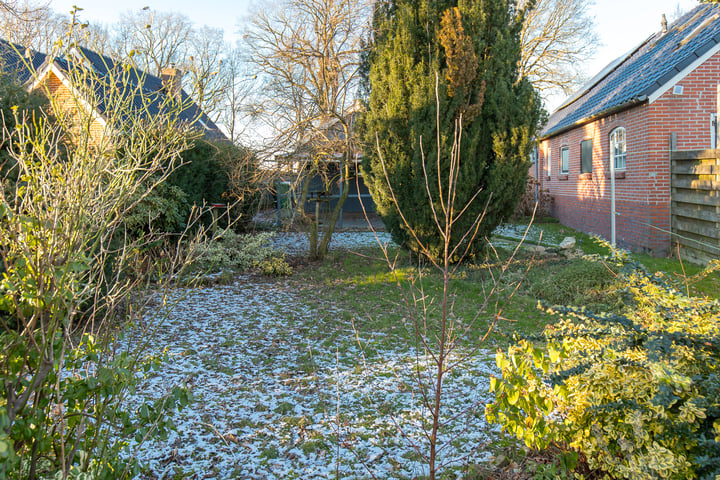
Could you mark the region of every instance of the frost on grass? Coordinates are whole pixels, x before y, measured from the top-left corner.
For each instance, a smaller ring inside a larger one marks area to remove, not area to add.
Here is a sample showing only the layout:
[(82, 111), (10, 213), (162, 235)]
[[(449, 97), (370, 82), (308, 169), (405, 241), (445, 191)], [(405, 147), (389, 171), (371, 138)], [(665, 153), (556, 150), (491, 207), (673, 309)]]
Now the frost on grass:
[[(331, 250), (336, 249), (353, 249), (367, 247), (376, 247), (379, 245), (388, 245), (391, 241), (390, 234), (385, 232), (378, 232), (375, 234), (368, 232), (337, 232), (333, 234), (329, 247)], [(309, 250), (309, 245), (306, 233), (290, 232), (286, 232), (276, 236), (271, 243), (273, 247), (284, 251), (290, 255), (306, 255)]]
[[(168, 318), (158, 330), (154, 344), (158, 350), (167, 349), (168, 357), (161, 370), (145, 381), (136, 396), (157, 396), (177, 385), (186, 385), (197, 400), (172, 418), (178, 429), (165, 441), (143, 444), (136, 455), (150, 467), (146, 478), (231, 478), (254, 479), (317, 478), (383, 478), (411, 478), (424, 474), (423, 465), (411, 444), (425, 447), (422, 409), (415, 374), (426, 369), (408, 346), (374, 348), (371, 332), (355, 332), (352, 327), (338, 322), (342, 312), (324, 308), (334, 318), (323, 318), (292, 288), (283, 283), (270, 283), (244, 276), (232, 284), (191, 291), (177, 290)], [(464, 369), (451, 373), (445, 382), (448, 419), (458, 415), (444, 431), (442, 459), (458, 459), (457, 466), (485, 458), (482, 447), (492, 433), (483, 418), (484, 404), (489, 401), (487, 381), (493, 367), (487, 352), (478, 352)]]
[(541, 239), (543, 244), (554, 245), (559, 245), (565, 236), (555, 232), (548, 232), (535, 225), (531, 225), (529, 229), (527, 225), (523, 224), (501, 224), (493, 231), (493, 235), (511, 239), (519, 241), (524, 239), (526, 245), (532, 245), (537, 244)]

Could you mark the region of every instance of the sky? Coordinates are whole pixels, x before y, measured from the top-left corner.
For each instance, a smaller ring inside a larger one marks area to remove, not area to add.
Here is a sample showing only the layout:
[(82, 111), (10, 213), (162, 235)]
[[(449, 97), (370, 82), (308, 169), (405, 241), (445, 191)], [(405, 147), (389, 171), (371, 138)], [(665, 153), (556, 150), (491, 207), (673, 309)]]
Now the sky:
[[(596, 29), (601, 43), (594, 58), (589, 60), (584, 68), (590, 78), (613, 60), (636, 46), (660, 28), (661, 17), (664, 12), (670, 22), (677, 11), (687, 11), (698, 5), (698, 0), (596, 0), (589, 13), (596, 21)], [(224, 29), (227, 40), (237, 40), (242, 23), (252, 10), (271, 2), (259, 0), (117, 0), (113, 3), (106, 0), (51, 0), (50, 5), (55, 11), (68, 13), (76, 5), (84, 9), (79, 16), (85, 21), (109, 24), (118, 20), (121, 13), (131, 10), (139, 10), (146, 6), (158, 11), (172, 11), (184, 14), (199, 26), (205, 25)], [(561, 103), (562, 99), (552, 99), (550, 106)]]

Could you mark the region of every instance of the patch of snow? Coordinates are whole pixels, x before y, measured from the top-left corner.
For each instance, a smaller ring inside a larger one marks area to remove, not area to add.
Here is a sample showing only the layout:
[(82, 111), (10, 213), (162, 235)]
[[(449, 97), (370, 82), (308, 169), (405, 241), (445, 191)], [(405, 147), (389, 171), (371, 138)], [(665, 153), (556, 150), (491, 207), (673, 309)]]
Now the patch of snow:
[[(287, 281), (272, 282), (249, 276), (239, 276), (234, 283), (196, 289), (176, 289), (167, 303), (167, 318), (157, 331), (152, 348), (157, 354), (165, 350), (168, 355), (160, 370), (144, 380), (131, 401), (158, 397), (176, 386), (187, 386), (196, 401), (171, 416), (177, 428), (166, 441), (150, 441), (137, 447), (136, 457), (150, 469), (141, 478), (240, 478), (245, 479), (334, 478), (338, 471), (342, 478), (412, 478), (427, 474), (425, 463), (420, 461), (415, 447), (423, 454), (429, 450), (426, 434), (428, 416), (418, 384), (417, 371), (427, 371), (424, 358), (407, 345), (381, 346), (371, 332), (359, 332), (359, 339), (351, 326), (323, 333), (325, 322), (317, 320), (321, 314)], [(461, 367), (445, 376), (443, 420), (449, 424), (441, 430), (438, 444), (442, 446), (440, 457), (451, 468), (488, 459), (482, 445), (492, 440), (498, 429), (486, 425), (483, 406), (493, 398), (488, 392), (489, 376), (497, 373), (491, 353), (479, 349)], [(358, 248), (376, 240), (372, 234), (335, 234), (332, 248)], [(303, 247), (303, 240), (290, 234), (280, 234), (276, 240), (287, 252)], [(381, 241), (390, 241), (388, 234), (380, 234)]]
[(493, 235), (509, 238), (519, 241), (524, 238), (525, 246), (537, 245), (540, 240), (543, 244), (557, 246), (562, 239), (558, 234), (550, 233), (535, 225), (528, 226), (523, 224), (501, 224), (493, 231)]
[[(350, 250), (367, 247), (372, 247), (380, 245), (384, 246), (393, 245), (390, 234), (386, 232), (335, 232), (332, 236), (329, 246), (329, 250), (336, 250), (345, 249)], [(309, 248), (309, 242), (306, 234), (298, 232), (278, 232), (272, 240), (272, 247), (283, 251), (289, 255), (307, 255)]]

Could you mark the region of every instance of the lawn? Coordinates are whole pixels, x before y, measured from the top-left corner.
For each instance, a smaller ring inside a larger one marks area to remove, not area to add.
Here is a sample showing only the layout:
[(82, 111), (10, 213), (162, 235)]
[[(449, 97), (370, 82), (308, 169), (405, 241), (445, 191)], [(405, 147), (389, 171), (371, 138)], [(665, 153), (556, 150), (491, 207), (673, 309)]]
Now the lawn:
[[(136, 396), (158, 396), (176, 385), (186, 385), (196, 400), (172, 418), (179, 431), (163, 442), (148, 442), (138, 449), (136, 456), (150, 466), (143, 478), (401, 478), (414, 478), (424, 473), (420, 455), (428, 450), (423, 431), (427, 416), (421, 403), (417, 377), (426, 378), (428, 368), (425, 358), (418, 355), (401, 319), (395, 329), (386, 318), (376, 321), (333, 296), (334, 289), (361, 290), (363, 282), (374, 284), (361, 276), (342, 286), (313, 288), (314, 277), (322, 266), (308, 265), (287, 280), (238, 275), (232, 283), (193, 290), (177, 289), (166, 307), (167, 318), (153, 340), (157, 351), (166, 350), (167, 358), (161, 370), (148, 376)], [(494, 437), (496, 429), (488, 427), (481, 413), (489, 400), (488, 377), (495, 369), (492, 351), (462, 347), (457, 355), (469, 354), (462, 367), (448, 374), (445, 386), (447, 397), (445, 420), (449, 421), (438, 442), (445, 446), (443, 457), (450, 470), (463, 470), (468, 463), (481, 462), (489, 456), (486, 446)], [(343, 251), (339, 255), (364, 261)]]
[[(166, 442), (149, 442), (139, 447), (136, 455), (150, 466), (143, 478), (413, 478), (426, 473), (421, 456), (428, 451), (423, 429), (427, 424), (427, 412), (422, 405), (420, 384), (428, 380), (429, 365), (417, 342), (415, 318), (428, 319), (419, 326), (432, 333), (438, 314), (439, 275), (431, 267), (393, 246), (386, 234), (379, 235), (396, 267), (394, 275), (371, 233), (342, 233), (325, 262), (310, 263), (294, 256), (294, 274), (282, 279), (240, 274), (227, 284), (175, 290), (173, 300), (155, 313), (166, 316), (154, 339), (155, 351), (168, 354), (161, 370), (150, 374), (135, 396), (159, 396), (177, 384), (187, 386), (196, 401), (172, 418), (178, 429)], [(527, 248), (513, 250), (525, 227), (507, 226), (493, 241), (495, 249), (460, 268), (452, 284), (452, 312), (458, 347), (455, 358), (468, 357), (445, 378), (445, 425), (439, 442), (447, 479), (465, 471), (467, 466), (487, 460), (498, 437), (497, 429), (486, 424), (482, 411), (489, 400), (488, 377), (496, 372), (493, 353), (520, 335), (538, 335), (553, 319), (538, 308), (539, 302), (576, 305), (611, 311), (625, 308), (622, 296), (616, 292), (616, 273), (609, 263), (574, 255), (569, 258), (552, 250), (565, 235), (576, 235), (581, 250), (602, 255), (606, 246), (555, 223), (534, 225), (527, 238), (551, 248), (552, 253), (540, 255)], [(652, 270), (667, 270), (671, 279), (683, 268), (678, 261), (636, 256)], [(279, 235), (275, 245), (297, 255), (302, 252), (303, 238), (295, 234)], [(718, 294), (717, 274), (691, 286), (698, 291)], [(412, 291), (425, 307), (417, 309), (412, 299)], [(683, 265), (690, 274), (697, 268)]]

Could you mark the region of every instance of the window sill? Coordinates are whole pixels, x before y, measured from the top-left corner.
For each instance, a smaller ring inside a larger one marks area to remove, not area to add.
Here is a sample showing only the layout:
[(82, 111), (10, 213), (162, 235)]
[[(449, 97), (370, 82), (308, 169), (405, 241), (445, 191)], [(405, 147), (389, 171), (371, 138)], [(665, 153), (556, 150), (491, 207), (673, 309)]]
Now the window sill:
[[(615, 174), (615, 179), (621, 179), (626, 178), (626, 172), (624, 171), (616, 171)], [(610, 179), (611, 177), (609, 172), (606, 172), (605, 177), (606, 179)]]
[(568, 180), (569, 176), (568, 174), (561, 174), (558, 176), (558, 180)]
[(592, 180), (593, 177), (591, 172), (585, 172), (587, 173), (582, 173), (578, 175), (578, 179), (583, 180)]

